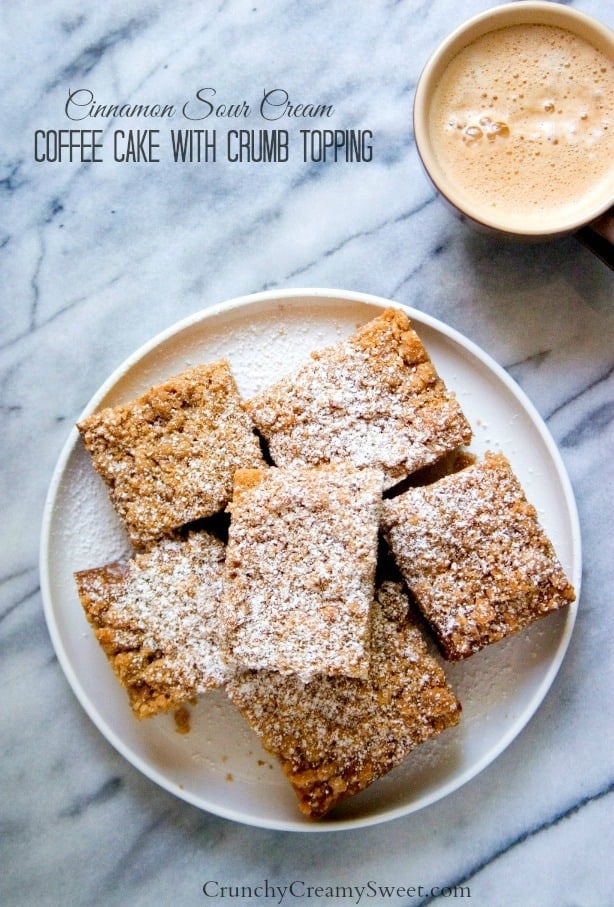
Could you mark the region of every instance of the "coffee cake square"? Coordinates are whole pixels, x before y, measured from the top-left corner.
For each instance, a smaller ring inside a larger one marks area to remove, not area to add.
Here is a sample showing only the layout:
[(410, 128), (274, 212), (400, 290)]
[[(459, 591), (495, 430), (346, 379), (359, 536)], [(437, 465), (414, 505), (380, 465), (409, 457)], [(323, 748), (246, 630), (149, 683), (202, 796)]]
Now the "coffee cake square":
[(223, 361), (194, 367), (152, 388), (140, 398), (126, 404), (103, 409), (82, 420), (77, 426), (96, 469), (107, 485), (112, 503), (123, 521), (133, 545), (142, 547), (188, 523), (223, 510), (231, 495), (234, 471), (239, 467), (261, 467), (264, 463), (259, 442), (242, 402), (228, 363)]
[(223, 685), (231, 673), (222, 656), (219, 641), (218, 611), (222, 592), (222, 578), (225, 549), (221, 541), (207, 532), (190, 532), (186, 537), (166, 538), (127, 560), (114, 562), (101, 567), (79, 571), (75, 575), (79, 596), (87, 618), (119, 681), (126, 689), (133, 712), (140, 719), (173, 709), (210, 689)]
[(357, 470), (347, 465), (310, 468), (294, 465), (283, 469), (241, 470), (236, 472), (228, 541), (222, 611), (228, 655), (241, 667), (256, 669), (274, 669), (284, 674), (297, 673), (304, 681), (317, 673), (367, 676), (369, 659), (369, 615), (373, 594), (382, 488), (382, 472), (374, 469)]
[(445, 656), (451, 660), (462, 659), (493, 643), (519, 631), (531, 623), (574, 600), (574, 592), (565, 575), (551, 543), (539, 523), (535, 508), (529, 503), (507, 459), (501, 454), (487, 453), (483, 460), (428, 485), (413, 488), (383, 503), (382, 528), (400, 570), (424, 615), (433, 629)]
[(411, 473), (435, 461), (448, 452), (470, 440), (471, 430), (454, 395), (450, 393), (436, 371), (423, 344), (402, 311), (390, 307), (347, 339), (324, 350), (312, 352), (312, 361), (247, 402), (247, 408), (256, 426), (266, 440), (274, 463), (281, 467), (293, 462), (311, 465), (348, 461), (357, 467), (377, 467), (384, 472), (386, 488), (393, 486)]
[(459, 721), (461, 708), (438, 663), (428, 653), (424, 638), (408, 614), (408, 600), (399, 583), (386, 582), (376, 591), (371, 620), (371, 657), (369, 675), (363, 679), (319, 676), (304, 684), (298, 676), (284, 676), (274, 671), (250, 671), (238, 673), (227, 685), (228, 695), (260, 739), (265, 749), (277, 757), (298, 798), (300, 809), (311, 818), (318, 819), (330, 812), (340, 801), (364, 789), (404, 760), (415, 747)]

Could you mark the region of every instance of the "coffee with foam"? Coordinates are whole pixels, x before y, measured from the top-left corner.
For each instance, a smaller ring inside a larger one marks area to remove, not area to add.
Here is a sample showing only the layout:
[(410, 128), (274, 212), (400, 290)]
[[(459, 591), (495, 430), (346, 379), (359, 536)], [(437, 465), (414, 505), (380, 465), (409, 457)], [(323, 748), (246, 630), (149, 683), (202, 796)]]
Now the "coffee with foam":
[(431, 144), (441, 170), (460, 195), (489, 222), (500, 223), (511, 229), (540, 228), (549, 221), (562, 223), (614, 194), (614, 62), (581, 37), (556, 26), (533, 24), (510, 25), (484, 34), (463, 49), (448, 63), (434, 92), (429, 113)]

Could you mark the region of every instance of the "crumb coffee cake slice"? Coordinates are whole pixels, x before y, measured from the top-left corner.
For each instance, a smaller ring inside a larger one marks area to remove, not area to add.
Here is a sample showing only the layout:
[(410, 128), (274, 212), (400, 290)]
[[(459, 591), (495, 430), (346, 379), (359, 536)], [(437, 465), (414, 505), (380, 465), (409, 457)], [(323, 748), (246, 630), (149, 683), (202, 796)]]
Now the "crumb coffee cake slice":
[(305, 684), (296, 676), (284, 676), (274, 671), (248, 671), (237, 674), (226, 686), (229, 697), (258, 736), (266, 749), (277, 757), (298, 798), (300, 809), (311, 818), (321, 818), (342, 800), (361, 791), (403, 761), (415, 747), (459, 721), (461, 708), (438, 663), (428, 653), (423, 637), (408, 615), (408, 601), (399, 583), (386, 582), (376, 592), (372, 612), (370, 672), (367, 679), (317, 676)]
[(362, 327), (348, 339), (312, 354), (312, 361), (247, 402), (246, 406), (255, 424), (266, 440), (274, 463), (281, 467), (293, 461), (307, 465), (348, 461), (358, 467), (371, 466), (384, 470), (386, 488), (393, 486), (410, 474), (470, 440), (471, 430), (454, 395), (450, 393), (436, 371), (423, 344), (402, 311), (390, 308)]
[(112, 502), (125, 524), (134, 546), (142, 547), (188, 523), (223, 510), (231, 496), (234, 470), (238, 468), (263, 466), (263, 460), (259, 442), (242, 402), (228, 363), (223, 361), (197, 366), (167, 380), (132, 402), (98, 411), (79, 423), (78, 428), (95, 468), (107, 485)]
[(317, 673), (367, 676), (369, 656), (369, 615), (373, 594), (382, 488), (382, 473), (373, 469), (358, 470), (348, 466), (294, 467), (236, 471), (226, 560), (223, 603), (224, 641), (228, 654), (240, 667), (277, 670), (285, 674), (296, 673), (305, 680)]
[(502, 454), (487, 453), (484, 459), (430, 485), (411, 489), (384, 503), (382, 527), (401, 572), (435, 634), (446, 657), (453, 661), (469, 656), (485, 646), (517, 632), (531, 623), (574, 600), (574, 592), (565, 575), (551, 543), (538, 521), (536, 510), (528, 501), (506, 458)]
[(224, 684), (230, 672), (221, 654), (218, 631), (218, 607), (221, 600), (224, 544), (207, 532), (191, 532), (186, 537), (166, 538), (128, 560), (111, 563), (103, 567), (79, 571), (75, 576), (78, 592), (86, 615), (120, 683), (126, 688), (133, 712), (140, 719), (174, 708), (208, 690)]

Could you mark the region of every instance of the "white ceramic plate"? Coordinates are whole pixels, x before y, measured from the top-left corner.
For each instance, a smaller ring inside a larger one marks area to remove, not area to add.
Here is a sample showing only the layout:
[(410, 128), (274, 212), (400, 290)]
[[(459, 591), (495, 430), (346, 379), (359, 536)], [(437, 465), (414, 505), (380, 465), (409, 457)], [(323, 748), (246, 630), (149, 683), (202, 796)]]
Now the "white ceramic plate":
[[(446, 673), (463, 705), (462, 724), (418, 748), (402, 766), (338, 808), (334, 817), (315, 824), (299, 814), (294, 794), (275, 763), (220, 692), (207, 695), (191, 710), (191, 732), (178, 735), (171, 714), (140, 722), (134, 720), (126, 698), (85, 620), (73, 580), (73, 571), (102, 565), (128, 551), (125, 535), (75, 430), (71, 433), (55, 471), (45, 507), (41, 546), (41, 579), (47, 623), (60, 663), (81, 704), (107, 739), (139, 770), (178, 797), (215, 814), (252, 825), (286, 830), (325, 831), (370, 825), (410, 813), (445, 796), (482, 770), (515, 738), (538, 707), (558, 671), (573, 629), (576, 605), (539, 623), (520, 635), (481, 652), (465, 662), (446, 666)], [(125, 362), (96, 394), (84, 412), (129, 400), (169, 376), (195, 364), (228, 358), (243, 396), (254, 394), (307, 359), (311, 350), (342, 339), (390, 303), (374, 296), (331, 290), (287, 290), (247, 296), (200, 312), (153, 339)], [(498, 365), (461, 335), (421, 312), (409, 309), (408, 313), (445, 381), (456, 393), (475, 433), (472, 450), (499, 449), (508, 456), (553, 543), (573, 585), (579, 590), (581, 571), (580, 537), (574, 497), (558, 453), (544, 423), (520, 389)]]

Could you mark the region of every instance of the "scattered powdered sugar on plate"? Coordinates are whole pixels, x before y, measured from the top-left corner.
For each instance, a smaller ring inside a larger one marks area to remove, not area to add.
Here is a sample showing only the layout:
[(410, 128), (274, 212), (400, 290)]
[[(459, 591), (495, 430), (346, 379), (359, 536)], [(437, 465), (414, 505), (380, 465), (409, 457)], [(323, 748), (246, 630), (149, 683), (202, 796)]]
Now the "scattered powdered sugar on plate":
[[(84, 617), (72, 573), (118, 559), (128, 551), (126, 536), (74, 431), (60, 459), (47, 499), (41, 550), (41, 580), (47, 620), (59, 660), (80, 701), (107, 739), (142, 772), (176, 795), (208, 811), (258, 826), (312, 831), (369, 825), (419, 809), (460, 786), (494, 759), (519, 732), (536, 709), (557, 672), (573, 627), (575, 607), (549, 617), (545, 628), (536, 627), (476, 654), (470, 661), (446, 666), (446, 674), (464, 709), (461, 725), (426, 743), (379, 783), (339, 807), (336, 817), (319, 826), (297, 816), (295, 798), (284, 778), (219, 690), (208, 693), (192, 708), (191, 733), (177, 735), (171, 715), (136, 722)], [(203, 312), (169, 330), (136, 353), (102, 388), (87, 409), (130, 401), (156, 383), (191, 366), (227, 358), (244, 399), (256, 394), (310, 360), (311, 351), (344, 339), (391, 304), (387, 301), (350, 292), (307, 291), (273, 291)], [(509, 457), (530, 501), (535, 505), (571, 582), (579, 588), (580, 560), (575, 510), (566, 476), (542, 422), (516, 386), (486, 356), (454, 332), (420, 312), (407, 311), (442, 378), (456, 394), (472, 427), (481, 419), (488, 429), (478, 431), (471, 447), (479, 455), (489, 448), (502, 449)]]

